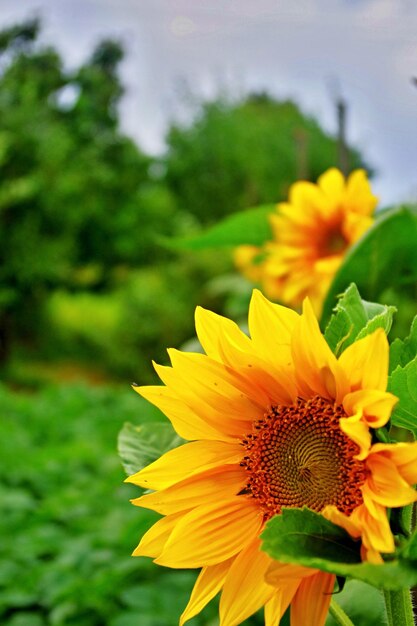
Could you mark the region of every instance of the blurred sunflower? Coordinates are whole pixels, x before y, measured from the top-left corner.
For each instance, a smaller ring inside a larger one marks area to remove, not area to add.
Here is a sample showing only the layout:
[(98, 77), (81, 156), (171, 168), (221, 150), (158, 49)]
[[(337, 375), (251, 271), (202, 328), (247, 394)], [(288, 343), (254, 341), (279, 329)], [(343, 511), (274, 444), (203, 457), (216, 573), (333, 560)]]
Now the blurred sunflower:
[(385, 507), (400, 507), (417, 500), (411, 485), (417, 481), (417, 443), (372, 444), (371, 430), (386, 425), (397, 399), (386, 391), (389, 350), (386, 336), (381, 329), (349, 346), (337, 360), (327, 345), (308, 300), (304, 303), (302, 315), (269, 301), (258, 291), (254, 291), (249, 310), (250, 339), (232, 321), (198, 307), (196, 314), (197, 333), (206, 355), (169, 350), (172, 367), (154, 365), (165, 386), (138, 387), (138, 392), (166, 413), (179, 435), (191, 442), (176, 448), (126, 480), (153, 491), (133, 500), (133, 504), (154, 510), (164, 515), (143, 537), (133, 555), (153, 557), (158, 564), (175, 568), (202, 568), (188, 604), (180, 620), (181, 625), (200, 612), (220, 590), (220, 626), (235, 626), (263, 606), (266, 626), (276, 626), (290, 603), (292, 626), (323, 626), (336, 577), (330, 574), (298, 566), (280, 564), (260, 550), (260, 534), (267, 520), (286, 507), (309, 507), (342, 527), (361, 542), (362, 557), (375, 563), (382, 562), (380, 554), (394, 552), (394, 542)]
[(316, 184), (308, 182), (298, 182), (292, 185), (289, 192), (289, 203), (278, 203), (277, 213), (270, 216), (274, 239), (260, 248), (252, 246), (240, 246), (235, 251), (235, 261), (238, 268), (250, 279), (261, 283), (264, 291), (268, 297), (295, 307), (300, 306), (305, 297), (309, 296), (316, 314), (320, 314), (322, 304), (332, 280), (349, 248), (360, 238), (373, 222), (372, 216), (378, 200), (372, 193), (364, 170), (355, 170), (346, 180), (338, 169), (332, 168), (323, 174)]

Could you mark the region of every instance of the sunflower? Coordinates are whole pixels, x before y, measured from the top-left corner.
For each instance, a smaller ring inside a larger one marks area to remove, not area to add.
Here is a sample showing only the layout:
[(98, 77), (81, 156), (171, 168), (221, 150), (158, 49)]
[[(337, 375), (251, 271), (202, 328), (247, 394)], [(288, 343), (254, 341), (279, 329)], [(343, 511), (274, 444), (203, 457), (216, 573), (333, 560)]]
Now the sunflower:
[(196, 331), (205, 354), (168, 350), (173, 367), (154, 365), (165, 386), (137, 387), (138, 392), (166, 413), (177, 433), (189, 442), (171, 451), (126, 480), (152, 491), (132, 501), (136, 505), (150, 509), (163, 515), (143, 537), (133, 555), (153, 557), (157, 564), (174, 568), (202, 568), (188, 604), (180, 619), (180, 626), (197, 614), (220, 591), (220, 626), (235, 626), (263, 606), (266, 626), (275, 626), (291, 603), (291, 626), (323, 626), (336, 577), (320, 571), (276, 562), (260, 549), (260, 535), (267, 521), (286, 507), (308, 507), (343, 527), (361, 543), (362, 559), (380, 564), (381, 554), (394, 552), (394, 540), (387, 517), (387, 507), (401, 507), (417, 500), (412, 484), (417, 481), (417, 443), (373, 444), (372, 430), (385, 425), (398, 398), (386, 391), (389, 350), (386, 335), (381, 329), (349, 346), (337, 360), (325, 341), (309, 301), (305, 300), (302, 315), (269, 301), (255, 289), (249, 308), (249, 338), (234, 322), (201, 308), (196, 309)]
[(235, 251), (235, 262), (239, 269), (250, 279), (261, 283), (264, 291), (269, 297), (295, 307), (300, 306), (305, 297), (309, 297), (318, 315), (332, 280), (349, 248), (360, 238), (373, 222), (372, 216), (378, 200), (372, 193), (364, 170), (356, 170), (345, 180), (340, 171), (333, 167), (323, 174), (316, 184), (308, 182), (298, 182), (290, 187), (289, 202), (277, 204), (277, 212), (270, 217), (274, 240), (265, 243), (263, 249), (252, 246), (240, 246)]

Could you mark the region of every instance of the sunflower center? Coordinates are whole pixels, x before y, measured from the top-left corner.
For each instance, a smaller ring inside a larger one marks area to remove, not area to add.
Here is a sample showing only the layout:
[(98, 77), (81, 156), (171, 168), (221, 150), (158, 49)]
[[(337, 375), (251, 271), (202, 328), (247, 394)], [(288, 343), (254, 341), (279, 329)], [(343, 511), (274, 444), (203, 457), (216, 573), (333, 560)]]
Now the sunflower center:
[(320, 256), (323, 257), (331, 256), (343, 253), (348, 246), (348, 242), (345, 237), (342, 231), (342, 226), (337, 224), (333, 226), (324, 232), (323, 239), (321, 246)]
[(317, 395), (308, 401), (298, 400), (297, 405), (271, 407), (264, 417), (254, 424), (253, 432), (247, 435), (243, 441), (246, 453), (241, 464), (247, 471), (249, 477), (244, 492), (258, 500), (267, 517), (280, 513), (282, 507), (307, 507), (319, 512), (327, 505), (334, 505), (342, 512), (348, 515), (363, 502), (361, 488), (366, 478), (366, 463), (353, 458), (359, 451), (359, 447), (340, 430), (339, 419), (346, 416), (342, 406), (335, 405)]

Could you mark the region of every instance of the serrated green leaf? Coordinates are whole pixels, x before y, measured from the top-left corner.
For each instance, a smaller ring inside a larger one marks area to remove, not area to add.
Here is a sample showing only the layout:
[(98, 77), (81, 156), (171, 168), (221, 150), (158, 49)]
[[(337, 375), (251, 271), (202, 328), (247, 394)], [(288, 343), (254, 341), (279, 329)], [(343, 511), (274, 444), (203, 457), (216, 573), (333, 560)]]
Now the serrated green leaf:
[(136, 426), (130, 423), (125, 423), (118, 436), (118, 452), (127, 475), (131, 475), (137, 472), (144, 467), (158, 458), (166, 452), (182, 444), (183, 442), (182, 438), (177, 435), (169, 423), (157, 422), (152, 423), (146, 423)]
[(358, 334), (355, 339), (355, 341), (363, 338), (368, 335), (374, 333), (378, 328), (382, 328), (387, 335), (391, 329), (394, 313), (395, 315), (396, 309), (394, 306), (381, 305), (379, 306), (383, 306), (384, 310), (370, 319), (367, 323)]
[(417, 315), (412, 322), (409, 336), (404, 340), (396, 338), (390, 347), (390, 371), (394, 370), (399, 366), (403, 367), (416, 357), (417, 353)]
[(272, 232), (268, 217), (275, 209), (275, 205), (265, 205), (234, 214), (227, 217), (207, 230), (193, 237), (169, 239), (163, 242), (166, 246), (177, 249), (181, 249), (198, 250), (207, 248), (226, 247), (233, 247), (241, 245), (251, 245), (260, 246), (266, 241), (272, 239)]
[(353, 578), (366, 582), (376, 587), (392, 590), (411, 587), (417, 584), (417, 562), (399, 557), (380, 565), (360, 562), (359, 544), (351, 539), (346, 531), (326, 520), (323, 516), (308, 509), (283, 509), (282, 514), (276, 516), (270, 520), (261, 536), (262, 542), (262, 549), (274, 559), (283, 563), (290, 563), (318, 569), (341, 576)]
[(392, 286), (397, 287), (403, 283), (417, 280), (417, 207), (400, 207), (385, 212), (377, 218), (374, 224), (356, 244), (350, 249), (336, 275), (328, 292), (323, 308), (322, 320), (325, 324), (330, 317), (336, 296), (344, 290), (350, 283), (355, 282), (363, 295), (369, 300), (378, 300), (378, 296), (384, 289)]
[(399, 398), (399, 402), (394, 409), (391, 418), (391, 423), (396, 426), (408, 429), (417, 437), (417, 357), (416, 357), (404, 367), (398, 366), (391, 374), (388, 381), (388, 390)]
[(361, 299), (358, 289), (355, 284), (351, 284), (339, 298), (331, 318), (325, 330), (325, 337), (332, 351), (337, 355), (341, 354), (344, 350), (356, 340), (364, 337), (373, 332), (379, 328), (383, 328), (387, 334), (391, 328), (395, 307), (367, 302)]

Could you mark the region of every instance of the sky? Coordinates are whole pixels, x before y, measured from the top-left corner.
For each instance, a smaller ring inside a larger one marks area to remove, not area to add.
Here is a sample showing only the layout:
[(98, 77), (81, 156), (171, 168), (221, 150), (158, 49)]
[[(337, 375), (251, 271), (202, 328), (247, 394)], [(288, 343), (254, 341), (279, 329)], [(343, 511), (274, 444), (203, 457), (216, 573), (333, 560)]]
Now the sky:
[(222, 87), (237, 95), (253, 90), (267, 90), (279, 99), (294, 98), (305, 112), (315, 116), (328, 132), (336, 132), (335, 97), (342, 96), (348, 104), (347, 139), (360, 148), (377, 173), (373, 186), (383, 205), (417, 198), (417, 88), (411, 81), (417, 74), (417, 0), (18, 0), (0, 0), (0, 22), (1, 28), (36, 14), (43, 18), (43, 40), (59, 48), (68, 67), (75, 67), (88, 57), (97, 41), (104, 37), (116, 37), (125, 44), (126, 57), (121, 68), (122, 80), (126, 89), (121, 105), (121, 123), (124, 131), (136, 139), (145, 151), (156, 154), (163, 150), (165, 132), (170, 120), (184, 116), (184, 106), (180, 104), (185, 85), (198, 96), (213, 97)]

